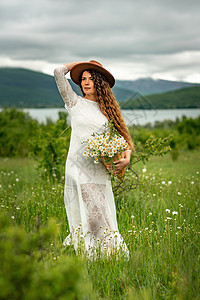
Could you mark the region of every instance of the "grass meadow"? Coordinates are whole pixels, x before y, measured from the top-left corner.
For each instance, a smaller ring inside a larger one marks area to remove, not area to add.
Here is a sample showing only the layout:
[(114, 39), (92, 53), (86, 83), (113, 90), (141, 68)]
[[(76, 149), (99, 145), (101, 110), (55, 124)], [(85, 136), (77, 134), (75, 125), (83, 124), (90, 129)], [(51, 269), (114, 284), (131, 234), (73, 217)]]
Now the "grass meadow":
[[(25, 239), (30, 240), (30, 236), (45, 230), (45, 226), (49, 228), (49, 234), (44, 245), (36, 249), (34, 243), (29, 244), (28, 253), (23, 254), (25, 264), (16, 262), (16, 269), (6, 261), (7, 253), (2, 244), (0, 250), (4, 252), (3, 260), (4, 266), (0, 274), (0, 299), (108, 299), (142, 299), (146, 300), (153, 299), (200, 299), (200, 214), (199, 197), (200, 155), (198, 151), (182, 151), (176, 161), (172, 160), (170, 154), (160, 157), (153, 157), (148, 163), (138, 163), (133, 167), (139, 175), (139, 186), (128, 194), (124, 193), (116, 198), (117, 217), (119, 229), (130, 251), (130, 260), (119, 255), (108, 258), (99, 257), (95, 260), (88, 260), (82, 255), (76, 256), (72, 247), (63, 247), (62, 242), (69, 232), (63, 197), (63, 184), (43, 178), (37, 168), (37, 164), (34, 160), (26, 158), (0, 158), (0, 214), (2, 221), (1, 234), (6, 241), (11, 240), (8, 252), (12, 257), (8, 260), (17, 261), (13, 257), (19, 254), (17, 248), (13, 253), (11, 248)], [(34, 267), (25, 273), (21, 269), (26, 267), (34, 256)], [(6, 279), (14, 271), (18, 279), (14, 285), (15, 279)], [(30, 273), (32, 274), (30, 280), (26, 281)], [(63, 268), (68, 265), (68, 273)], [(59, 290), (62, 282), (63, 291)], [(65, 279), (71, 282), (69, 286)], [(73, 284), (76, 291), (72, 291)], [(12, 284), (11, 289), (7, 286)]]

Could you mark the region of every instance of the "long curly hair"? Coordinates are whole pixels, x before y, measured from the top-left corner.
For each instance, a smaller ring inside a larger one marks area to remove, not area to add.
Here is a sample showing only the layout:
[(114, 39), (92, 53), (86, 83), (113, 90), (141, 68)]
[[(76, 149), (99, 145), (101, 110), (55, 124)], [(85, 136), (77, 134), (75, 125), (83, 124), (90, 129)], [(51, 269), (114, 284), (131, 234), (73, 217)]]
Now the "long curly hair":
[[(114, 125), (117, 130), (124, 138), (128, 143), (128, 149), (132, 149), (134, 148), (132, 140), (129, 132), (125, 122), (122, 115), (119, 105), (113, 93), (107, 80), (101, 73), (97, 71), (92, 69), (87, 69), (89, 70), (83, 70), (90, 73), (96, 90), (97, 96), (97, 102), (100, 109), (102, 113), (106, 116), (108, 120), (112, 120)], [(86, 95), (83, 91), (81, 84), (82, 78), (82, 73), (79, 78), (79, 86), (84, 96)]]

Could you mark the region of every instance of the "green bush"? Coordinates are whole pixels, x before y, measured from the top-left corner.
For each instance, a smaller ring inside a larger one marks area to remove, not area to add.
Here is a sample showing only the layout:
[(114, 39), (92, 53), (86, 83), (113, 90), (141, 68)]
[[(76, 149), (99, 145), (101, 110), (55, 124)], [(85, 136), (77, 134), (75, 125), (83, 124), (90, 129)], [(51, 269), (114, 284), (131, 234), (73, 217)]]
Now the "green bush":
[(35, 137), (29, 142), (30, 146), (30, 152), (33, 157), (39, 162), (39, 168), (41, 169), (42, 173), (52, 178), (56, 178), (60, 181), (64, 173), (65, 163), (69, 146), (70, 140), (71, 131), (70, 127), (66, 125), (67, 113), (60, 113), (59, 118), (55, 124), (53, 123), (48, 126), (42, 126), (38, 127)]
[(28, 156), (29, 149), (28, 146), (27, 141), (32, 138), (35, 134), (35, 130), (38, 126), (38, 122), (32, 119), (29, 114), (19, 110), (13, 108), (11, 109), (3, 109), (0, 113), (0, 156), (9, 157), (18, 156), (23, 157)]
[(75, 257), (70, 257), (63, 254), (60, 258), (57, 256), (53, 258), (54, 253), (50, 257), (49, 250), (49, 246), (52, 241), (57, 242), (57, 226), (54, 220), (50, 220), (46, 226), (39, 229), (37, 232), (27, 233), (22, 229), (16, 226), (11, 226), (4, 216), (0, 216), (1, 231), (0, 246), (0, 262), (1, 266), (0, 271), (0, 299), (5, 300), (9, 299), (16, 300), (53, 300), (58, 299), (62, 300), (79, 299), (83, 299), (87, 294), (91, 292), (89, 283), (86, 277), (87, 275), (82, 267), (81, 260)]

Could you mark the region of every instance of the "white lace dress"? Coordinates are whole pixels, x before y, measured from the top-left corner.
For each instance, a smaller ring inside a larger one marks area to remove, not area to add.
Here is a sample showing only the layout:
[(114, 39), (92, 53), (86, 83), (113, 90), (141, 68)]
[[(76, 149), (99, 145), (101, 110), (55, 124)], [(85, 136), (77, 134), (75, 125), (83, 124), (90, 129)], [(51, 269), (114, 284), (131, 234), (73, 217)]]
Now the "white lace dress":
[(110, 177), (102, 163), (95, 164), (92, 158), (86, 158), (83, 154), (85, 145), (80, 142), (90, 137), (95, 132), (102, 132), (104, 129), (103, 125), (109, 120), (101, 113), (97, 103), (79, 96), (74, 92), (65, 76), (68, 70), (64, 65), (54, 70), (54, 74), (57, 85), (61, 95), (65, 103), (65, 107), (68, 111), (71, 121), (71, 128), (72, 128), (70, 145), (66, 163), (65, 182), (64, 198), (70, 231), (70, 235), (67, 236), (63, 244), (68, 245), (73, 244), (77, 254), (81, 246), (90, 258), (97, 250), (97, 248), (107, 254), (113, 251), (121, 249), (126, 256), (129, 257), (129, 252), (125, 243), (119, 232), (116, 217), (116, 211)]

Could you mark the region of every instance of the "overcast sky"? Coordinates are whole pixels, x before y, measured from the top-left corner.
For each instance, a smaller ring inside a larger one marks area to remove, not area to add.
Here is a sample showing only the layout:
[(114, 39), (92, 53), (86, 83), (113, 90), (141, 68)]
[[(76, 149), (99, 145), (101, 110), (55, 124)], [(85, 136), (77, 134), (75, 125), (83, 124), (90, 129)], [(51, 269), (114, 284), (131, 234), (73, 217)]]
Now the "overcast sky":
[(94, 59), (100, 62), (118, 79), (132, 79), (147, 77), (194, 82), (200, 82), (200, 0), (98, 0), (36, 0), (32, 1), (24, 0), (0, 0), (0, 66), (24, 67), (52, 74), (55, 67), (64, 63), (75, 61), (85, 61)]

